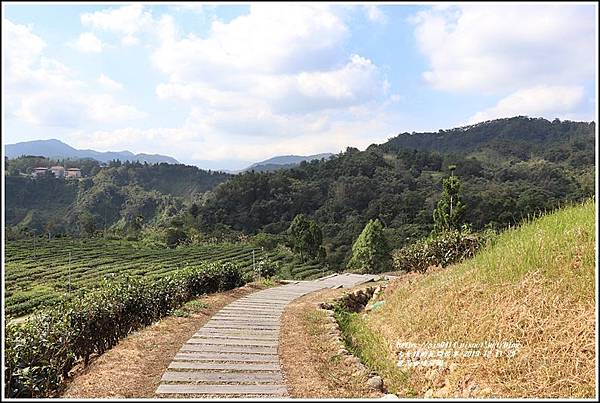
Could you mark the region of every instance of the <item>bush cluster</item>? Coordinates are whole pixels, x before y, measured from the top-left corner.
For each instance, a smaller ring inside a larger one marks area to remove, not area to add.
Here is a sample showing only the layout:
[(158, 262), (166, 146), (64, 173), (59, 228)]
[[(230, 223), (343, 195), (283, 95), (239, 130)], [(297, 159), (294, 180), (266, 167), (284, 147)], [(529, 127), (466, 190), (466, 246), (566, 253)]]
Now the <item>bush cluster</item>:
[(244, 280), (240, 269), (233, 263), (212, 262), (183, 269), (173, 274), (154, 280), (127, 278), (120, 280), (105, 280), (97, 289), (74, 297), (48, 309), (40, 311), (21, 323), (7, 323), (5, 330), (5, 375), (6, 397), (41, 397), (50, 395), (60, 387), (62, 381), (77, 362), (88, 364), (91, 354), (101, 354), (115, 345), (119, 339), (140, 328), (149, 325), (198, 295), (232, 288), (242, 285)]
[(253, 245), (259, 248), (263, 248), (268, 251), (273, 251), (278, 245), (287, 243), (286, 235), (282, 234), (273, 234), (261, 232), (252, 237), (251, 241)]
[(438, 235), (430, 237), (395, 251), (392, 254), (394, 270), (424, 272), (431, 266), (438, 266), (445, 267), (451, 264), (473, 256), (485, 242), (488, 236), (487, 235), (471, 233), (467, 231), (460, 231), (457, 230), (444, 232)]
[(271, 278), (279, 272), (280, 268), (278, 262), (274, 262), (268, 258), (264, 257), (256, 262), (254, 269), (254, 274), (255, 278), (264, 278), (266, 279)]

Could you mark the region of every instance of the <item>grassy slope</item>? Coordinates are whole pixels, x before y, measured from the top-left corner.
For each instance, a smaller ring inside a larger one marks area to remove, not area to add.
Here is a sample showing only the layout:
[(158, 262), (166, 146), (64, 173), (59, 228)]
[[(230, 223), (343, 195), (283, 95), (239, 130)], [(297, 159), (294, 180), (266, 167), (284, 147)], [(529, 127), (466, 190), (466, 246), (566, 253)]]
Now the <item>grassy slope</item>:
[(521, 343), (522, 347), (514, 358), (494, 359), (473, 359), (458, 361), (458, 369), (444, 374), (447, 395), (458, 396), (464, 391), (465, 382), (478, 385), (483, 395), (509, 397), (593, 397), (595, 393), (595, 203), (589, 201), (580, 206), (568, 207), (501, 234), (495, 242), (472, 259), (444, 270), (412, 277), (389, 288), (384, 307), (366, 316), (352, 315), (347, 318), (346, 329), (357, 354), (383, 375), (390, 390), (402, 395), (422, 395), (429, 389), (441, 388), (425, 378), (425, 369), (401, 371), (396, 367), (393, 347), (397, 341), (418, 343), (452, 341), (467, 342), (512, 341)]

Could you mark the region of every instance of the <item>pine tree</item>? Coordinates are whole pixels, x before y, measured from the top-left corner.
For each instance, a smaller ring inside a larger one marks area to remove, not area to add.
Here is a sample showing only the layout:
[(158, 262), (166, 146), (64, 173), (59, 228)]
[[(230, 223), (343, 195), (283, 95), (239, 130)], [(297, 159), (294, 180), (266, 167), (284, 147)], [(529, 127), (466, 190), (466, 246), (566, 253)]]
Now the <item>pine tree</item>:
[(389, 269), (391, 261), (389, 246), (383, 232), (383, 224), (377, 219), (369, 221), (353, 245), (352, 250), (352, 256), (349, 263), (349, 267), (364, 273), (374, 273), (383, 272)]
[(441, 198), (436, 208), (433, 213), (434, 227), (433, 232), (437, 234), (452, 230), (457, 230), (459, 229), (467, 207), (461, 201), (459, 195), (461, 184), (460, 180), (454, 174), (455, 166), (450, 166), (451, 176), (443, 180), (443, 190)]

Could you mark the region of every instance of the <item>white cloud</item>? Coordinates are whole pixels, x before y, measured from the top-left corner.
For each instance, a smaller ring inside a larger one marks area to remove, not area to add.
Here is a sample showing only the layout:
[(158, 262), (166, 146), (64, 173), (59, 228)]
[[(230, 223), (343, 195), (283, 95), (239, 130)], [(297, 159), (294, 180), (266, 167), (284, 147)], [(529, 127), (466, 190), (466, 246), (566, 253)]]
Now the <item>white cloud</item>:
[[(248, 14), (237, 17), (227, 23), (214, 21), (206, 37), (192, 35), (182, 36), (173, 18), (164, 14), (154, 28), (160, 43), (151, 56), (154, 64), (168, 79), (155, 88), (158, 99), (179, 101), (191, 110), (184, 127), (176, 130), (190, 134), (186, 147), (181, 148), (169, 141), (173, 156), (181, 160), (252, 160), (263, 159), (278, 153), (313, 153), (344, 149), (349, 144), (365, 146), (376, 140), (384, 140), (393, 133), (391, 122), (396, 119), (384, 109), (389, 85), (381, 69), (366, 57), (346, 52), (344, 48), (350, 32), (344, 21), (344, 10), (321, 5), (252, 4)], [(139, 131), (134, 136), (144, 136)], [(110, 136), (117, 141), (120, 136)]]
[(46, 45), (42, 39), (31, 32), (29, 27), (13, 23), (7, 19), (3, 20), (3, 31), (6, 47), (3, 51), (5, 72), (4, 89), (11, 96), (6, 98), (10, 105), (18, 105), (22, 97), (28, 96), (44, 90), (46, 88), (61, 88), (61, 92), (78, 90), (82, 83), (71, 78), (71, 71), (63, 64), (45, 57), (42, 52)]
[(119, 103), (112, 96), (92, 91), (86, 83), (75, 78), (74, 72), (58, 61), (47, 58), (43, 55), (44, 41), (32, 32), (30, 28), (17, 24), (5, 19), (3, 24), (4, 32), (8, 46), (4, 54), (5, 70), (5, 90), (7, 97), (7, 115), (38, 126), (76, 127), (94, 123), (111, 124), (140, 118), (145, 115), (133, 106)]
[(3, 43), (5, 53), (6, 57), (4, 61), (7, 74), (14, 75), (27, 68), (37, 60), (43, 49), (46, 45), (44, 41), (36, 35), (32, 34), (30, 28), (23, 25), (13, 24), (9, 19), (4, 19), (3, 24), (3, 34), (8, 38)]
[(300, 72), (305, 70), (325, 67), (336, 61), (342, 53), (339, 47), (340, 41), (347, 36), (348, 30), (343, 21), (326, 7), (321, 6), (257, 4), (252, 4), (249, 14), (240, 16), (227, 23), (214, 21), (208, 39), (203, 39), (191, 34), (179, 41), (165, 40), (160, 48), (153, 54), (153, 59), (158, 68), (175, 80), (189, 80), (217, 73), (223, 75), (228, 72), (238, 71), (280, 74)]
[(121, 122), (142, 118), (146, 115), (134, 107), (117, 103), (110, 95), (95, 94), (91, 96), (80, 94), (72, 94), (65, 96), (61, 93), (45, 91), (27, 97), (22, 100), (20, 109), (16, 112), (16, 116), (34, 125), (56, 127), (76, 127), (94, 123), (105, 123), (110, 121)]
[(544, 117), (550, 119), (557, 118), (567, 118), (574, 113), (584, 100), (584, 88), (581, 86), (556, 86), (540, 85), (516, 91), (502, 99), (493, 107), (477, 113), (470, 118), (467, 123), (472, 124), (493, 119), (525, 115), (532, 117)]
[(206, 39), (191, 35), (180, 38), (177, 27), (172, 17), (165, 15), (160, 20), (156, 31), (161, 43), (151, 56), (155, 66), (167, 76), (168, 81), (157, 85), (156, 94), (160, 99), (184, 101), (194, 109), (190, 118), (202, 126), (203, 132), (220, 133), (225, 142), (236, 136), (264, 138), (289, 137), (306, 134), (307, 128), (326, 127), (330, 118), (327, 111), (343, 111), (355, 106), (375, 102), (387, 92), (387, 82), (382, 72), (372, 61), (359, 55), (351, 55), (343, 53), (344, 41), (348, 35), (348, 28), (332, 8), (324, 6), (252, 4), (249, 14), (235, 18), (228, 23), (214, 22)]
[(368, 19), (372, 22), (385, 23), (387, 22), (387, 17), (385, 14), (378, 6), (374, 5), (368, 5), (364, 7)]
[[(93, 86), (75, 80), (72, 72), (60, 72), (60, 65), (53, 66), (57, 77), (74, 89), (69, 92), (51, 90), (43, 85), (28, 98), (19, 100), (18, 117), (35, 125), (73, 127), (68, 141), (74, 145), (106, 150), (122, 149), (169, 154), (182, 161), (206, 160), (217, 161), (248, 161), (264, 159), (278, 153), (313, 153), (342, 150), (348, 145), (363, 147), (393, 135), (396, 117), (388, 112), (389, 86), (383, 71), (370, 58), (349, 52), (346, 47), (350, 32), (345, 19), (355, 17), (345, 9), (321, 5), (289, 4), (251, 4), (248, 13), (225, 22), (214, 19), (206, 35), (183, 34), (174, 17), (164, 13), (155, 19), (143, 6), (111, 8), (81, 15), (81, 23), (104, 41), (109, 41), (111, 32), (125, 45), (142, 41), (151, 48), (151, 62), (165, 78), (156, 86), (156, 95), (161, 101), (176, 103), (165, 107), (189, 109), (188, 117), (182, 126), (142, 129), (126, 122), (145, 115), (132, 106), (119, 103), (115, 97), (99, 92), (119, 90), (122, 85), (103, 74), (94, 81)], [(360, 13), (370, 11), (361, 7), (352, 9)], [(376, 11), (371, 11), (371, 18), (380, 18)], [(35, 58), (37, 65), (42, 55), (40, 50)], [(107, 121), (118, 122), (109, 127)]]
[(86, 53), (98, 53), (102, 51), (103, 47), (102, 43), (93, 33), (89, 32), (84, 32), (78, 37), (77, 41), (74, 42), (73, 46), (80, 51)]
[(123, 86), (122, 84), (114, 80), (103, 74), (102, 74), (98, 77), (97, 81), (100, 85), (109, 90), (114, 91), (120, 90), (124, 87)]
[(177, 5), (172, 7), (174, 10), (187, 12), (188, 11), (196, 13), (201, 14), (208, 8), (215, 7), (213, 6), (204, 4), (197, 2), (193, 2), (191, 1), (186, 3)]
[(89, 27), (115, 33), (122, 35), (122, 43), (126, 45), (137, 44), (139, 40), (136, 36), (139, 32), (147, 28), (153, 24), (153, 19), (151, 13), (144, 10), (143, 5), (137, 4), (114, 8), (110, 8), (105, 10), (82, 14), (80, 18), (82, 24)]
[(157, 95), (163, 99), (195, 100), (208, 107), (230, 111), (237, 108), (243, 111), (254, 108), (268, 109), (274, 113), (289, 114), (306, 113), (331, 108), (341, 108), (370, 101), (385, 93), (385, 82), (378, 69), (370, 60), (357, 55), (351, 55), (347, 63), (333, 70), (325, 71), (310, 71), (293, 74), (274, 75), (270, 74), (260, 74), (246, 75), (242, 72), (238, 72), (238, 77), (244, 78), (244, 87), (227, 89), (225, 85), (217, 86), (210, 82), (197, 81), (181, 83), (172, 82), (157, 86)]
[(593, 78), (596, 67), (593, 62), (596, 50), (595, 9), (594, 5), (550, 4), (482, 4), (451, 6), (438, 6), (419, 13), (413, 19), (418, 46), (429, 62), (430, 69), (423, 73), (424, 80), (437, 89), (455, 91), (485, 91), (490, 92), (514, 90), (527, 86), (543, 84), (567, 85)]
[(121, 43), (126, 46), (131, 46), (139, 44), (140, 41), (138, 37), (137, 37), (133, 35), (129, 34), (121, 38)]

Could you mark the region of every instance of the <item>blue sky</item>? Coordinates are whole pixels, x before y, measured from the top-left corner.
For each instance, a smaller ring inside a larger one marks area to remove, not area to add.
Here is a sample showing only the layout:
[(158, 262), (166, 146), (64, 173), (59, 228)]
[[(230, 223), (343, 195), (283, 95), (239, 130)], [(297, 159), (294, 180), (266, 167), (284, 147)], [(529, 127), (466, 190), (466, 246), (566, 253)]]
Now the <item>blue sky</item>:
[(78, 148), (168, 154), (185, 163), (213, 169), (238, 169), (275, 155), (338, 152), (351, 145), (362, 149), (404, 131), (439, 130), (513, 115), (579, 120), (594, 120), (596, 104), (597, 21), (595, 5), (490, 3), (449, 5), (407, 4), (271, 4), (208, 5), (199, 3), (172, 4), (29, 4), (3, 3), (3, 118), (5, 143), (56, 137)]

